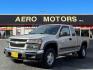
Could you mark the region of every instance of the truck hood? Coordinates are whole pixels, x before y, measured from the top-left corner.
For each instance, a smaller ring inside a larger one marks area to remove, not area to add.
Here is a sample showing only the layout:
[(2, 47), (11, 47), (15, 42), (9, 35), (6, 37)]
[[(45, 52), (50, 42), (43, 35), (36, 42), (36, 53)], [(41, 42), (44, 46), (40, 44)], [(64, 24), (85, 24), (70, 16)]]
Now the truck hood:
[(10, 39), (39, 39), (47, 37), (51, 37), (49, 36), (53, 37), (55, 35), (43, 34), (33, 34), (29, 35), (23, 35), (17, 36), (19, 35), (10, 37)]

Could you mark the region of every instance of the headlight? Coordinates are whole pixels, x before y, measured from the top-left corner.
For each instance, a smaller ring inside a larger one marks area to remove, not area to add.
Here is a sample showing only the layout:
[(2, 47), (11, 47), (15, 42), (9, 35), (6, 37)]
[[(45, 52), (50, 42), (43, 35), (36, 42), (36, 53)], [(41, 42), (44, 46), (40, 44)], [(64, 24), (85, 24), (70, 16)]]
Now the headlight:
[(42, 40), (40, 39), (30, 39), (26, 42), (28, 43), (32, 43), (41, 44), (42, 42)]
[(40, 49), (40, 44), (32, 44), (28, 43), (27, 46), (27, 50), (33, 50), (34, 49), (35, 50)]
[(5, 41), (10, 42), (10, 38)]

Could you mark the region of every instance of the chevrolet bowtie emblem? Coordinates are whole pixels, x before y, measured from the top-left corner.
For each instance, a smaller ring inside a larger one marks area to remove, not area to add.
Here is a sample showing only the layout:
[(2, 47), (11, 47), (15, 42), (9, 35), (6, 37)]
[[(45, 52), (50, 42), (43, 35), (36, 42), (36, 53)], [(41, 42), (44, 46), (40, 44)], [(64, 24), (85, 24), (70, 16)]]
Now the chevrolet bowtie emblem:
[(18, 44), (20, 42), (15, 41), (14, 43)]

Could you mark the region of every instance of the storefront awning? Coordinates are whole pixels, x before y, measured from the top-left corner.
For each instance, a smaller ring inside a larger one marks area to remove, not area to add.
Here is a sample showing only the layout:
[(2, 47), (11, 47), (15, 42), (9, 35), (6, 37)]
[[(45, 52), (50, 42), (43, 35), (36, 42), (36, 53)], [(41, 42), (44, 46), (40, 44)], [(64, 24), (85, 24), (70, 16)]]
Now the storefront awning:
[(13, 30), (13, 27), (0, 27), (0, 31), (11, 30)]

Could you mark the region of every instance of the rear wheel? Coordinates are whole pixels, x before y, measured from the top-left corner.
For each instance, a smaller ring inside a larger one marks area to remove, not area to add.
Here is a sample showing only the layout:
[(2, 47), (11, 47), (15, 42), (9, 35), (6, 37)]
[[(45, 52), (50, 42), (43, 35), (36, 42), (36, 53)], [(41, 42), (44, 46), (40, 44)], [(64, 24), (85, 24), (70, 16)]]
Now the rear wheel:
[(81, 58), (85, 58), (87, 53), (86, 49), (87, 51), (87, 49), (85, 45), (82, 45), (81, 49), (79, 49), (81, 50), (76, 53), (78, 53), (78, 57)]

